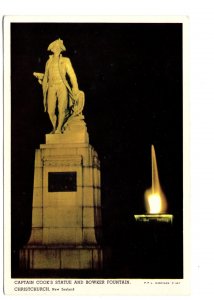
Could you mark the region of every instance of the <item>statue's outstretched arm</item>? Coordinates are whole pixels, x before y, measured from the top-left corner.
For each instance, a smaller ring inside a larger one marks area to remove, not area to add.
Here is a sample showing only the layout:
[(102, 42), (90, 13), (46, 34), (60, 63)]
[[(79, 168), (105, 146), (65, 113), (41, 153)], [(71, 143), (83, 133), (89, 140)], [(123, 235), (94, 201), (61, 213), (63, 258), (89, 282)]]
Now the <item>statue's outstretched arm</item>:
[(43, 80), (44, 76), (44, 73), (40, 73), (34, 72), (33, 75), (37, 78), (39, 83), (42, 85)]
[(37, 78), (39, 83), (42, 85), (43, 95), (44, 109), (46, 112), (47, 108), (47, 101), (46, 96), (48, 87), (47, 74), (47, 65), (48, 65), (46, 62), (45, 73), (41, 73), (35, 72), (34, 71), (33, 76)]

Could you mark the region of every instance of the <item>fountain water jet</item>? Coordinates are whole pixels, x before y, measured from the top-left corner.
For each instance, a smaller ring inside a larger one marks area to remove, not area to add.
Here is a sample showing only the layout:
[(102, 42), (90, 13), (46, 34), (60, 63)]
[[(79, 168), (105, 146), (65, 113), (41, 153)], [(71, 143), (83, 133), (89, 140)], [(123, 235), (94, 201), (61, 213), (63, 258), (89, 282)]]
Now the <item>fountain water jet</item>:
[(152, 184), (151, 188), (147, 189), (145, 192), (144, 197), (146, 212), (146, 214), (140, 215), (135, 215), (135, 219), (138, 221), (148, 222), (150, 221), (165, 222), (171, 222), (172, 224), (173, 216), (174, 215), (168, 214), (167, 213), (167, 200), (165, 195), (161, 187), (158, 172), (157, 162), (156, 157), (154, 145), (152, 145), (151, 148), (151, 157), (152, 179)]
[(145, 192), (145, 204), (147, 213), (152, 214), (160, 214), (166, 213), (167, 209), (167, 201), (165, 196), (162, 190), (159, 179), (155, 149), (153, 145), (151, 147), (151, 152), (152, 172), (152, 187)]

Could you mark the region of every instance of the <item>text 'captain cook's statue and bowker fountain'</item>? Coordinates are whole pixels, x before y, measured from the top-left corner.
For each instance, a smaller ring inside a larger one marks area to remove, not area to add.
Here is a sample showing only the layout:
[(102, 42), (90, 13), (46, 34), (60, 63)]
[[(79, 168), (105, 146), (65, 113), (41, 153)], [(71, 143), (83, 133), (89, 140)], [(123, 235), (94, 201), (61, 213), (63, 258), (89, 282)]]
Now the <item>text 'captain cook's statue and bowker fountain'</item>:
[(41, 144), (35, 155), (32, 218), (32, 229), (28, 243), (20, 251), (19, 256), (20, 268), (27, 270), (62, 269), (86, 269), (97, 270), (103, 268), (103, 250), (100, 244), (102, 231), (101, 208), (100, 162), (97, 153), (89, 143), (89, 139), (87, 129), (82, 112), (84, 105), (84, 92), (79, 90), (76, 76), (73, 68), (70, 59), (61, 55), (65, 48), (62, 40), (58, 39), (49, 45), (48, 50), (53, 52), (46, 64), (45, 73), (32, 73), (42, 85), (45, 111), (48, 112), (53, 128), (50, 134), (45, 135), (45, 144)]

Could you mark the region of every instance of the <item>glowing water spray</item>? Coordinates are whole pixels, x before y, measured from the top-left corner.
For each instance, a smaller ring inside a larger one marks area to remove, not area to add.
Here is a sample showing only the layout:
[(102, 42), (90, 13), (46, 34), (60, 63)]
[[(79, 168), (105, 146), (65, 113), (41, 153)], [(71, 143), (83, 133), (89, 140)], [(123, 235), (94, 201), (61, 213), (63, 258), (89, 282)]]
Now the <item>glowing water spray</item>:
[(152, 172), (152, 187), (145, 192), (145, 205), (147, 213), (152, 214), (162, 214), (166, 213), (167, 209), (167, 201), (165, 196), (162, 190), (159, 179), (157, 163), (156, 158), (155, 149), (153, 145), (151, 147), (151, 152)]

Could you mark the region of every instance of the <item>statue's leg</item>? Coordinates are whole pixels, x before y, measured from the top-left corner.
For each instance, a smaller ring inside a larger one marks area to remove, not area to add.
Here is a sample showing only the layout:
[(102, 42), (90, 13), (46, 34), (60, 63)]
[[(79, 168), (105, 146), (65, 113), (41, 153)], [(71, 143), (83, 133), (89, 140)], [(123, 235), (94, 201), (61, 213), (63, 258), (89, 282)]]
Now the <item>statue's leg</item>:
[(62, 126), (64, 122), (65, 118), (65, 114), (68, 103), (68, 95), (66, 86), (62, 83), (63, 84), (58, 85), (57, 93), (58, 101), (58, 113), (59, 111), (58, 120), (58, 125), (56, 130), (55, 133), (62, 133)]
[(54, 133), (56, 129), (56, 124), (57, 118), (55, 113), (56, 107), (56, 103), (57, 99), (56, 90), (54, 86), (48, 89), (48, 95), (47, 99), (48, 107), (48, 111), (49, 117), (53, 127), (53, 131), (52, 129), (51, 133)]

